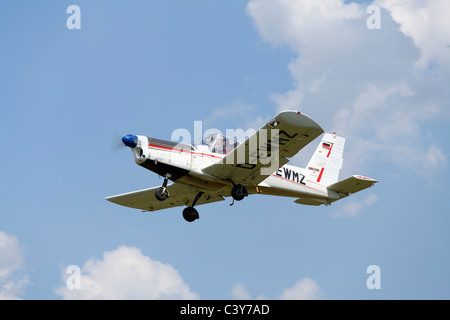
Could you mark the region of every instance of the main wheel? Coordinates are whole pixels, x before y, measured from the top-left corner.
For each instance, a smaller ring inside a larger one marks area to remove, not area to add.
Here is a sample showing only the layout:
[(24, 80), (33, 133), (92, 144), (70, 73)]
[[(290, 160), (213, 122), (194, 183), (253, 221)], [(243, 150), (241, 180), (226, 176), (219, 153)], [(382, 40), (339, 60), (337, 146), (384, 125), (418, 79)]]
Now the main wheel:
[(167, 191), (167, 190), (163, 189), (165, 188), (159, 187), (155, 192), (155, 196), (159, 201), (163, 201), (167, 199), (169, 195)]
[(199, 215), (196, 209), (192, 207), (186, 207), (183, 211), (183, 218), (188, 222), (192, 222), (196, 220), (197, 219), (199, 219)]
[(240, 201), (243, 200), (247, 195), (248, 197), (248, 192), (246, 188), (243, 185), (239, 184), (232, 187), (231, 194), (234, 200), (235, 199), (236, 201)]

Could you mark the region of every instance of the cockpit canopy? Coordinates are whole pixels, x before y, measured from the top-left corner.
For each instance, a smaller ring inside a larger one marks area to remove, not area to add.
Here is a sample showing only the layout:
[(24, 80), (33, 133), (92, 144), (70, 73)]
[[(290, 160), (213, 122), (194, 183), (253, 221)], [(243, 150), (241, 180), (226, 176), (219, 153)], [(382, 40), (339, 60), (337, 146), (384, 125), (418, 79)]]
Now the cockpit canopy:
[(218, 133), (216, 133), (205, 136), (200, 144), (194, 146), (198, 150), (202, 149), (207, 148), (207, 152), (215, 153), (219, 154), (226, 155), (240, 144), (238, 141), (231, 139)]

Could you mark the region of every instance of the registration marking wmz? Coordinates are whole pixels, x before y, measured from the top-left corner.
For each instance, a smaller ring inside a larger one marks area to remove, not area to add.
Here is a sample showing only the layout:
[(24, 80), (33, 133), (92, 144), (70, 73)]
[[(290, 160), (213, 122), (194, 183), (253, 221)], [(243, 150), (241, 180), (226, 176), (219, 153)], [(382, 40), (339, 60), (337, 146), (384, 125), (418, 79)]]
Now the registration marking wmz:
[(276, 176), (284, 178), (293, 182), (300, 183), (298, 184), (306, 185), (305, 181), (304, 183), (305, 176), (302, 174), (293, 170), (289, 169), (285, 167), (281, 167), (281, 168), (277, 170), (275, 174)]

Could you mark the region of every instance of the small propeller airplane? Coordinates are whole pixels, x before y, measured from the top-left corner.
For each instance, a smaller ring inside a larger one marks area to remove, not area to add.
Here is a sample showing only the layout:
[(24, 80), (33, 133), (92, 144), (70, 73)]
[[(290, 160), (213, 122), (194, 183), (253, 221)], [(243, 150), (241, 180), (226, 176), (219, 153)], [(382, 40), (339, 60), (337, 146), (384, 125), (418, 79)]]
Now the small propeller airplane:
[[(360, 175), (354, 175), (338, 182), (339, 171), (342, 167), (345, 139), (334, 134), (325, 133), (306, 168), (287, 165), (288, 160), (324, 132), (318, 124), (306, 115), (295, 111), (283, 111), (242, 143), (217, 133), (205, 136), (201, 143), (194, 145), (177, 143), (138, 135), (128, 134), (122, 138), (123, 144), (130, 148), (137, 164), (165, 178), (162, 186), (107, 197), (106, 200), (124, 206), (139, 209), (145, 212), (154, 211), (180, 206), (186, 206), (183, 211), (183, 218), (190, 223), (200, 218), (195, 206), (221, 201), (230, 196), (237, 202), (252, 194), (263, 194), (296, 198), (295, 203), (312, 206), (327, 205), (372, 186), (379, 181)], [(168, 185), (169, 180), (174, 182)]]

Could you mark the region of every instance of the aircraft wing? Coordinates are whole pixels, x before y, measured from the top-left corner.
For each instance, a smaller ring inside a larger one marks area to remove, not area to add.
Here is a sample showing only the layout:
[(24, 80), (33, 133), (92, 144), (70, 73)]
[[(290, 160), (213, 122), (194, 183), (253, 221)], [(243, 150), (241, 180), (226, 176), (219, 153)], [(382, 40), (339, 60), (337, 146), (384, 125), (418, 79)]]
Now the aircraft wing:
[[(127, 193), (108, 197), (105, 199), (111, 202), (128, 207), (139, 209), (146, 211), (155, 211), (180, 206), (189, 206), (194, 200), (199, 191), (198, 189), (181, 183), (173, 183), (173, 184), (166, 186), (170, 196), (164, 201), (157, 200), (155, 196), (155, 192), (159, 187), (141, 190)], [(220, 201), (225, 200), (224, 198), (216, 194), (205, 192), (199, 199), (196, 204), (196, 207), (198, 205)]]
[(257, 185), (289, 161), (289, 159), (324, 132), (322, 128), (314, 121), (307, 116), (295, 111), (283, 111), (276, 116), (272, 121), (268, 123), (252, 135), (243, 143), (229, 153), (220, 161), (202, 170), (203, 172), (224, 180), (230, 180), (237, 184), (240, 183), (244, 184)]

